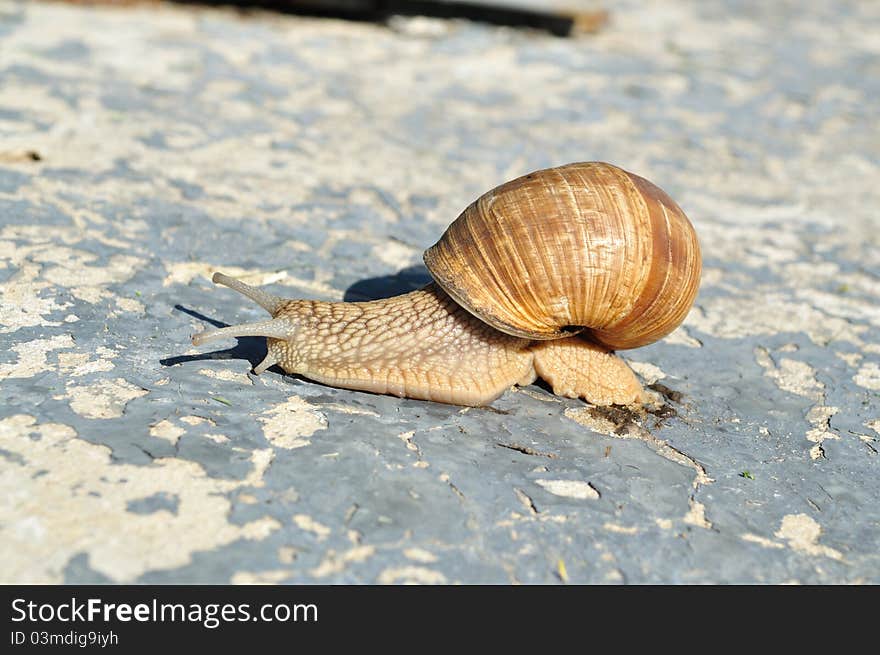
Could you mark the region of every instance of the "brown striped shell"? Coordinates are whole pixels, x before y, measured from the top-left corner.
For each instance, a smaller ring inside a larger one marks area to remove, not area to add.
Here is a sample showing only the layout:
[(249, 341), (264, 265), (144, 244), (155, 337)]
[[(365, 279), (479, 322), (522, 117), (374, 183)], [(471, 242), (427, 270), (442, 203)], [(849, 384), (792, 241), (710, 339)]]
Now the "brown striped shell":
[(610, 164), (588, 161), (537, 171), (498, 186), (473, 202), (448, 228), (439, 241), (424, 253), (424, 262), (437, 283), (462, 306), (482, 320), (505, 333), (531, 339), (554, 339), (580, 332), (612, 349), (633, 348), (653, 342), (670, 333), (683, 321), (697, 294), (701, 270), (700, 247), (693, 227), (681, 209), (667, 194), (649, 181)]

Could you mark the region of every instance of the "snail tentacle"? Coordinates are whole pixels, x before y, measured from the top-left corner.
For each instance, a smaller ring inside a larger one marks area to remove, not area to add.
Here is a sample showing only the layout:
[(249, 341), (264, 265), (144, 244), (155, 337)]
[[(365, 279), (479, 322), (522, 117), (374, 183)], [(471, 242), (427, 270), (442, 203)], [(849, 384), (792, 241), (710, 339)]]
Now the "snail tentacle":
[(198, 346), (210, 341), (226, 338), (233, 338), (250, 336), (283, 339), (289, 338), (292, 327), (291, 322), (283, 317), (271, 320), (230, 326), (213, 330), (207, 330), (193, 335), (191, 339), (193, 345)]
[(238, 292), (254, 301), (266, 310), (269, 314), (274, 316), (286, 301), (282, 298), (268, 293), (261, 289), (249, 285), (237, 279), (228, 276), (219, 272), (215, 272), (212, 277), (212, 282), (226, 286)]

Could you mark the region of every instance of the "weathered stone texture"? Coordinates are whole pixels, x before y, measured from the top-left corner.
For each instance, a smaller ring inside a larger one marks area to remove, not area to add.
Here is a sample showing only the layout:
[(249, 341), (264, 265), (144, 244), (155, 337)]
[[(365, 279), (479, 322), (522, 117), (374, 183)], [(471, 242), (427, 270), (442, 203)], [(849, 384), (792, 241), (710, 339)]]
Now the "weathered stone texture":
[[(409, 18), (387, 26), (171, 6), (117, 9), (7, 2), (0, 8), (0, 582), (555, 582), (880, 582), (880, 218), (880, 5), (865, 2), (755, 3), (692, 0), (672, 3), (608, 2), (612, 20), (598, 35), (571, 39), (464, 22)], [(243, 339), (213, 354), (191, 349), (188, 337), (207, 323), (257, 321), (262, 310), (208, 281), (217, 269), (291, 296), (353, 300), (415, 287), (426, 279), (419, 255), (472, 198), (505, 180), (534, 169), (579, 160), (607, 160), (654, 180), (680, 202), (702, 237), (705, 269), (700, 295), (684, 327), (657, 345), (623, 353), (646, 381), (672, 389), (676, 416), (640, 422), (554, 397), (540, 385), (509, 391), (489, 409), (470, 409), (334, 389), (273, 372), (248, 374), (265, 349), (261, 339)]]

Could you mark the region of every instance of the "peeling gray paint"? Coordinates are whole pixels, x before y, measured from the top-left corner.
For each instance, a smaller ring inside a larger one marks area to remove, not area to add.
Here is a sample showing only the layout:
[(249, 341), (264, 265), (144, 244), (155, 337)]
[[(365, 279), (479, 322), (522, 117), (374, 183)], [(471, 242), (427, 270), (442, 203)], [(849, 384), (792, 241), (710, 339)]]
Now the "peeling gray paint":
[[(713, 2), (609, 3), (613, 21), (596, 36), (571, 39), (468, 23), (402, 19), (391, 29), (369, 24), (180, 7), (114, 9), (21, 3), (0, 7), (4, 58), (0, 64), (0, 489), (0, 579), (4, 582), (557, 583), (561, 561), (570, 583), (721, 582), (878, 583), (880, 427), (880, 177), (878, 8), (869, 3), (813, 2), (807, 7)], [(528, 170), (587, 158), (611, 161), (655, 180), (683, 205), (700, 234), (706, 263), (700, 295), (683, 328), (658, 344), (624, 353), (646, 379), (671, 389), (665, 416), (605, 415), (536, 385), (509, 391), (488, 409), (467, 409), (329, 388), (271, 370), (257, 378), (248, 371), (266, 352), (262, 339), (239, 339), (206, 353), (190, 348), (188, 335), (204, 326), (257, 320), (262, 311), (207, 280), (219, 269), (288, 296), (359, 300), (410, 290), (426, 280), (419, 253), (479, 193)]]

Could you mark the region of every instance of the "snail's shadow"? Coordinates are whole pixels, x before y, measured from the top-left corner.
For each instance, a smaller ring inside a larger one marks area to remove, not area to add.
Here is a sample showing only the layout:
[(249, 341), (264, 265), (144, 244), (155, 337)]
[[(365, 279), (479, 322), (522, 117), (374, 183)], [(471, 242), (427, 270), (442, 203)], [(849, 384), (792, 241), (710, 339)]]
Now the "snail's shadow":
[[(431, 282), (431, 276), (422, 264), (401, 269), (397, 274), (362, 279), (352, 284), (344, 293), (344, 300), (348, 302), (360, 302), (390, 297), (418, 289)], [(186, 363), (210, 360), (247, 360), (252, 368), (259, 364), (267, 354), (266, 341), (264, 337), (237, 337), (235, 346), (229, 349), (198, 354), (169, 357), (159, 360), (162, 366), (173, 366)], [(218, 328), (227, 327), (228, 324), (208, 317), (194, 310), (178, 304), (174, 306), (175, 310), (182, 312)], [(280, 367), (272, 366), (269, 371), (284, 373)]]
[(396, 274), (363, 279), (351, 285), (344, 294), (344, 301), (355, 302), (366, 301), (386, 298), (406, 293), (420, 288), (433, 281), (425, 265), (419, 264), (402, 269)]
[[(193, 355), (185, 355), (170, 357), (159, 360), (160, 364), (164, 366), (173, 366), (190, 362), (213, 360), (247, 360), (253, 369), (267, 354), (265, 338), (261, 337), (237, 337), (235, 346), (229, 349)], [(228, 327), (229, 324), (210, 318), (196, 311), (178, 304), (173, 308), (197, 319), (205, 322), (216, 328)], [(275, 369), (280, 372), (280, 368)]]

